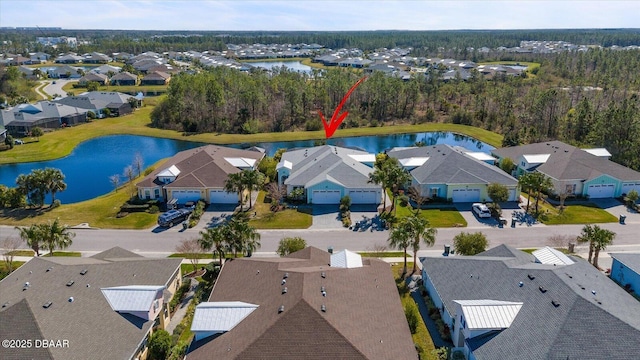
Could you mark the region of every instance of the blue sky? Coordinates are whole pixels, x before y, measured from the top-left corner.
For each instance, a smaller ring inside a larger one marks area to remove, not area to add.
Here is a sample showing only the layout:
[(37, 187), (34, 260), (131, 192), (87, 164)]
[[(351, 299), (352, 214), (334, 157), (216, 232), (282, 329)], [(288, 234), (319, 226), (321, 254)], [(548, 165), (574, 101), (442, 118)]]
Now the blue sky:
[(180, 1), (154, 0), (139, 1), (133, 0), (46, 0), (42, 1), (0, 0), (0, 26), (21, 26), (60, 27), (70, 29), (200, 30), (219, 30), (223, 31), (246, 30), (430, 30), (463, 29), (537, 29), (560, 28), (640, 28), (640, 1), (612, 1), (554, 0), (543, 1), (525, 0), (498, 1), (398, 0), (394, 1), (360, 0), (327, 1), (307, 0), (269, 1), (252, 1), (184, 0)]

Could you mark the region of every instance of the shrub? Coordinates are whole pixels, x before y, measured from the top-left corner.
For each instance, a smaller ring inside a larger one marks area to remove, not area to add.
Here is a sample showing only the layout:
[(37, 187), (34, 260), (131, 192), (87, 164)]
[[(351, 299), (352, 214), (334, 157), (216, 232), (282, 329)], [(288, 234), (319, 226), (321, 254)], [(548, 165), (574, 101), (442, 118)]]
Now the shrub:
[(58, 199), (56, 199), (51, 206), (52, 208), (56, 208), (60, 206), (61, 205), (61, 201)]
[(190, 283), (189, 281), (185, 281), (178, 289), (171, 300), (169, 304), (169, 307), (172, 313), (175, 309), (176, 309), (178, 305), (182, 300), (185, 294), (189, 291), (190, 287)]
[(149, 207), (148, 212), (152, 214), (160, 213), (158, 212), (160, 211), (158, 206), (157, 205), (153, 205)]
[(171, 335), (167, 331), (163, 330), (156, 330), (153, 334), (149, 342), (149, 355), (151, 359), (165, 359), (171, 348)]
[(419, 324), (419, 316), (418, 311), (415, 305), (415, 303), (410, 303), (405, 305), (404, 309), (406, 318), (410, 329), (411, 333), (414, 334), (417, 332), (417, 328)]

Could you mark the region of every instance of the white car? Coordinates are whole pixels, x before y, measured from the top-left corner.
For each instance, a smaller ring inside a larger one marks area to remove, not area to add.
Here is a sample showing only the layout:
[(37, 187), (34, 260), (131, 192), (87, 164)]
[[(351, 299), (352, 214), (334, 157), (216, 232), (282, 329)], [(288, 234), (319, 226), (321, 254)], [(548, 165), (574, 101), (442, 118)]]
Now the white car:
[(490, 218), (491, 216), (491, 212), (488, 207), (484, 204), (480, 203), (473, 203), (472, 208), (473, 211), (478, 217), (483, 218)]

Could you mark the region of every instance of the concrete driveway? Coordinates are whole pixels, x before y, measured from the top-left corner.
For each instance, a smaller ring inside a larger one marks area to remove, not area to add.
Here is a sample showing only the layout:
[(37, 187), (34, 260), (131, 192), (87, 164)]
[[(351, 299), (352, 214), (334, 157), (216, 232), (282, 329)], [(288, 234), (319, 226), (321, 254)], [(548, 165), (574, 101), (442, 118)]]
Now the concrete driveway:
[[(500, 203), (502, 210), (502, 217), (507, 220), (507, 224), (504, 228), (508, 228), (511, 226), (512, 218), (515, 218), (515, 227), (524, 226), (545, 226), (541, 223), (537, 222), (530, 216), (526, 215), (517, 202)], [(455, 203), (454, 206), (460, 213), (467, 222), (467, 228), (499, 228), (499, 222), (493, 218), (479, 218), (471, 209), (473, 203)]]
[[(69, 80), (71, 79), (51, 79), (49, 80), (43, 80), (49, 83), (42, 90), (50, 96), (58, 95), (62, 97), (66, 97), (67, 93), (61, 88), (69, 82), (76, 82), (78, 79)], [(86, 91), (86, 89), (78, 89), (81, 91), (74, 91), (78, 93), (78, 94), (82, 92)], [(55, 81), (55, 84), (52, 83)]]
[[(312, 226), (308, 229), (344, 229), (339, 214), (339, 205), (312, 205), (312, 209), (311, 213), (313, 217), (312, 222)], [(360, 221), (363, 226), (363, 230), (366, 230), (372, 223), (372, 219), (376, 218), (378, 214), (378, 205), (374, 204), (365, 204), (361, 205), (351, 205), (351, 217), (353, 224)]]
[(619, 219), (620, 215), (626, 215), (625, 223), (640, 223), (640, 213), (630, 209), (626, 206), (616, 199), (609, 198), (607, 199), (590, 199), (590, 203), (591, 202), (595, 204), (599, 207), (610, 213)]

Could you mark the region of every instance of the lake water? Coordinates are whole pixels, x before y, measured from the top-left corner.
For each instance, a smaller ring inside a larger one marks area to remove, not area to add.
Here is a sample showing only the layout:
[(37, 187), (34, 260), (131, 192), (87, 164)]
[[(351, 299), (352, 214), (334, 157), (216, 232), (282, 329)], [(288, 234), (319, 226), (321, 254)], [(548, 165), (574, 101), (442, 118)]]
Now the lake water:
[(278, 61), (268, 62), (247, 62), (246, 64), (253, 66), (258, 67), (269, 70), (275, 68), (285, 67), (291, 70), (298, 72), (302, 72), (311, 73), (312, 68), (309, 66), (303, 64), (299, 61)]
[[(60, 169), (66, 177), (67, 189), (55, 195), (63, 203), (73, 203), (97, 197), (113, 190), (109, 177), (120, 173), (121, 181), (125, 182), (124, 168), (133, 163), (135, 155), (139, 153), (144, 160), (144, 167), (150, 166), (161, 159), (170, 157), (181, 151), (204, 145), (200, 143), (176, 140), (130, 135), (116, 135), (97, 138), (82, 143), (68, 156), (57, 160), (16, 164), (0, 165), (0, 184), (15, 187), (15, 179), (21, 174), (29, 174), (33, 169), (49, 167)], [(413, 146), (416, 142), (423, 142), (427, 145), (446, 144), (463, 147), (472, 151), (489, 152), (493, 147), (470, 137), (444, 132), (417, 133), (328, 139), (327, 144), (338, 146), (353, 147), (377, 154), (393, 147)], [(232, 144), (228, 147), (245, 148), (255, 145), (265, 149), (268, 155), (272, 155), (280, 148), (312, 147), (317, 143), (313, 140), (284, 142)]]

